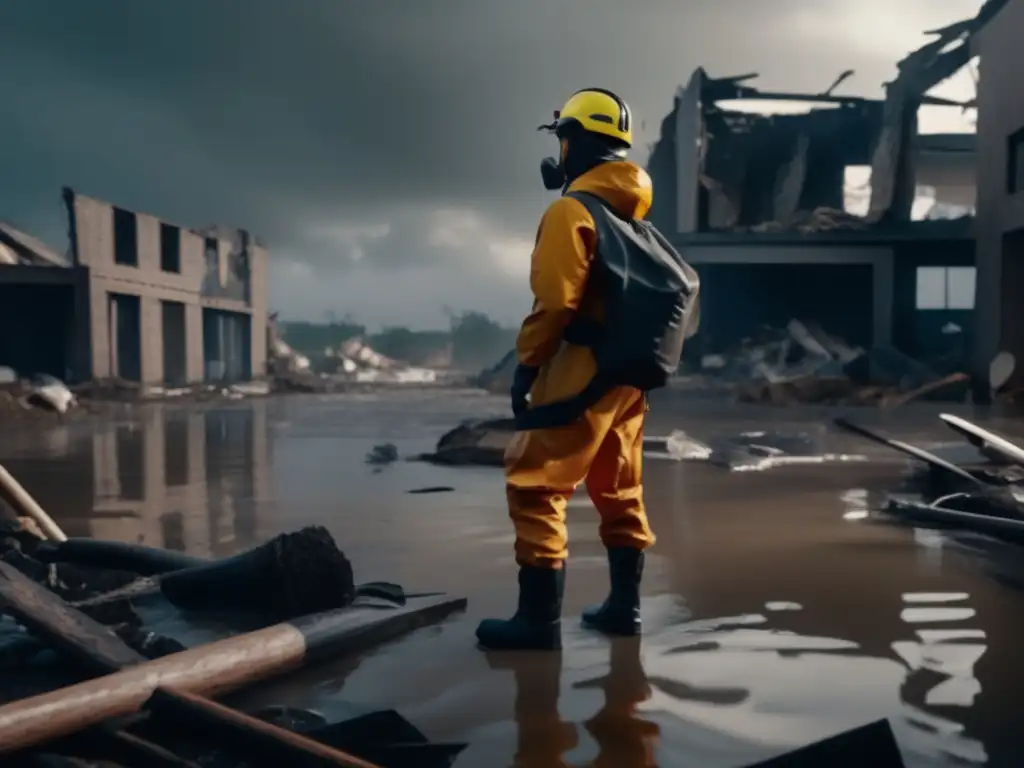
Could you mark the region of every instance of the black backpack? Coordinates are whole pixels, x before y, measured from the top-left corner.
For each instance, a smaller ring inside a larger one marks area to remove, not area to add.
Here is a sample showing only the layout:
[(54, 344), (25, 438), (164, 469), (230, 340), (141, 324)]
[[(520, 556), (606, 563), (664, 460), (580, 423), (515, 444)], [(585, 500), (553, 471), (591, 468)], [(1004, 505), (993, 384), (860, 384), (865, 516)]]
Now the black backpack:
[(629, 386), (646, 392), (665, 386), (679, 366), (685, 340), (695, 334), (699, 313), (698, 305), (699, 281), (697, 274), (656, 228), (647, 221), (624, 217), (601, 198), (589, 193), (571, 191), (566, 194), (586, 206), (595, 223), (597, 242), (590, 278), (600, 287), (606, 318), (600, 323), (577, 318), (570, 323), (563, 336), (568, 343), (591, 347), (596, 360), (598, 374), (582, 392), (569, 400), (531, 408), (518, 418), (517, 427), (524, 430), (568, 425), (573, 422), (614, 387)]

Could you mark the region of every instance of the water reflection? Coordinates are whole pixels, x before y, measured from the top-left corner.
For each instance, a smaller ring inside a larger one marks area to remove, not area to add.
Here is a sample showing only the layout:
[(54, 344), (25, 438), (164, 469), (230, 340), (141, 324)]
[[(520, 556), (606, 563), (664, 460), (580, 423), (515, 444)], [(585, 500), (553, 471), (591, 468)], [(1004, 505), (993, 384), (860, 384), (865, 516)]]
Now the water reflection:
[(265, 402), (254, 402), (238, 407), (207, 411), (158, 405), (139, 409), (131, 421), (100, 421), (89, 425), (89, 433), (72, 436), (67, 426), (41, 433), (38, 445), (29, 446), (24, 453), (3, 459), (9, 468), (59, 521), (69, 535), (140, 543), (207, 556), (223, 556), (260, 539), (258, 512), (260, 501), (271, 498), (271, 450)]
[[(489, 659), (470, 651), (474, 622), (514, 601), (514, 574), (499, 475), (489, 470), (451, 470), (401, 461), (373, 476), (362, 461), (369, 447), (395, 441), (403, 455), (427, 450), (443, 427), (460, 419), (466, 406), (436, 397), (437, 401), (348, 399), (256, 401), (216, 411), (146, 409), (132, 422), (99, 425), (96, 432), (55, 431), (31, 451), (0, 457), (72, 534), (131, 540), (213, 556), (304, 524), (327, 524), (354, 561), (360, 577), (469, 596), (471, 613), (440, 628), (411, 636), (343, 668), (286, 681), (265, 702), (312, 706), (338, 716), (394, 707), (435, 739), (472, 743), (457, 765), (531, 765), (699, 765), (705, 768), (736, 768), (880, 718), (891, 718), (910, 768), (962, 765), (1018, 766), (1020, 596), (984, 575), (940, 534), (863, 523), (883, 490), (899, 483), (902, 465), (843, 465), (735, 475), (698, 464), (650, 463), (645, 478), (647, 501), (659, 539), (645, 580), (643, 657), (636, 643), (607, 642), (567, 628), (565, 652)], [(605, 565), (592, 511), (580, 508), (569, 512), (574, 572), (566, 598), (566, 617), (605, 595)], [(276, 487), (272, 488), (266, 408), (274, 419)], [(451, 485), (450, 495), (407, 496), (408, 488)]]
[(487, 657), (488, 666), (495, 670), (511, 670), (515, 680), (514, 715), (517, 728), (516, 746), (513, 764), (517, 768), (568, 768), (567, 753), (574, 749), (579, 742), (576, 725), (562, 720), (559, 710), (563, 658), (561, 653), (489, 653)]
[(143, 414), (138, 422), (102, 426), (93, 435), (94, 502), (87, 535), (99, 538), (130, 541), (208, 556), (226, 555), (258, 538), (257, 501), (270, 497), (270, 452), (265, 403), (253, 403), (247, 407), (199, 412), (157, 407)]
[(611, 641), (609, 648), (609, 670), (605, 676), (576, 683), (575, 689), (599, 688), (603, 691), (604, 703), (601, 709), (585, 723), (585, 728), (599, 746), (599, 752), (592, 764), (596, 768), (620, 768), (624, 766), (651, 768), (657, 766), (656, 751), (660, 741), (661, 730), (658, 724), (644, 717), (640, 706), (652, 698), (652, 688), (643, 668), (640, 651), (641, 643), (640, 638), (622, 638)]

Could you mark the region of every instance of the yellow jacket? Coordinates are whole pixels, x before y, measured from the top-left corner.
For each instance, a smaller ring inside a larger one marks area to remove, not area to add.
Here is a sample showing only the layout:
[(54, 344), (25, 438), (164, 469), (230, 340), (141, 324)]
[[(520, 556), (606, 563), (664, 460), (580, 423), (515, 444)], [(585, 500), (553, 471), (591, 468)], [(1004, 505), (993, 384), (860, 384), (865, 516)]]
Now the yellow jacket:
[[(588, 280), (596, 243), (595, 223), (584, 205), (571, 197), (561, 197), (550, 205), (541, 220), (531, 260), (530, 284), (535, 299), (532, 311), (523, 323), (517, 341), (517, 355), (522, 364), (541, 369), (531, 392), (533, 406), (565, 400), (579, 393), (596, 374), (596, 363), (589, 348), (566, 344), (562, 338), (566, 326), (578, 311), (583, 318), (601, 321), (603, 313), (598, 287)], [(644, 169), (629, 161), (614, 161), (598, 165), (574, 181), (568, 190), (591, 193), (600, 197), (624, 216), (643, 219), (650, 209), (653, 193), (651, 179)]]

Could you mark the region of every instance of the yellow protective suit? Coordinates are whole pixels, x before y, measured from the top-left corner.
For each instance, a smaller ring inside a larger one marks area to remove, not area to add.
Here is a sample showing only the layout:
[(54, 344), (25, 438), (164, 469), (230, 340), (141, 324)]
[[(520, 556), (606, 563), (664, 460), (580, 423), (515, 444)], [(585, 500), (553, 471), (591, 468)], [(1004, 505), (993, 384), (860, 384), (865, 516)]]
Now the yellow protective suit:
[[(601, 517), (600, 536), (606, 547), (648, 548), (656, 540), (649, 527), (642, 498), (642, 441), (647, 397), (637, 389), (622, 387), (610, 391), (576, 423), (565, 427), (520, 432), (515, 435), (505, 455), (507, 502), (516, 533), (515, 555), (520, 565), (559, 568), (567, 557), (566, 502), (583, 481)], [(602, 320), (600, 287), (587, 282), (596, 242), (595, 222), (583, 204), (571, 197), (561, 197), (548, 208), (541, 221), (532, 257), (530, 281), (535, 300), (531, 314), (525, 319), (516, 344), (520, 363), (541, 369), (530, 393), (531, 406), (564, 400), (578, 394), (593, 378), (597, 366), (589, 348), (566, 344), (562, 338), (565, 327), (577, 312), (587, 319)], [(600, 164), (574, 181), (569, 190), (596, 194), (624, 215), (643, 219), (652, 204), (652, 184), (647, 172), (627, 160)]]

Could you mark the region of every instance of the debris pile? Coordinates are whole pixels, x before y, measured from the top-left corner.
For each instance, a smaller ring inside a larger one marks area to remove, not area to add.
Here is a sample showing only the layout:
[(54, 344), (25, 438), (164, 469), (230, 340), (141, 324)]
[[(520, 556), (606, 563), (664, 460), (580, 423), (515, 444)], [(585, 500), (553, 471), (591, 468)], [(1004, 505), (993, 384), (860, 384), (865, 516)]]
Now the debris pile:
[(79, 404), (76, 395), (61, 381), (55, 377), (44, 374), (38, 374), (26, 379), (20, 378), (12, 368), (0, 366), (0, 422), (22, 418), (50, 415), (57, 418), (61, 418), (76, 410)]
[(511, 388), (513, 375), (518, 362), (516, 349), (510, 351), (491, 367), (481, 371), (473, 382), (474, 385), (489, 392), (496, 393), (507, 393)]
[[(786, 465), (863, 460), (863, 456), (837, 453), (830, 451), (823, 434), (752, 431), (735, 434), (716, 435), (705, 441), (697, 439), (680, 430), (676, 430), (665, 436), (644, 436), (644, 456), (653, 459), (707, 463), (733, 471), (758, 471)], [(515, 421), (509, 417), (485, 420), (464, 422), (442, 436), (433, 452), (417, 456), (412, 459), (447, 466), (482, 466), (503, 467), (506, 449), (515, 433)]]
[(997, 577), (1024, 587), (1024, 572), (1020, 568), (1024, 542), (1024, 450), (1011, 441), (953, 414), (941, 414), (940, 419), (978, 451), (978, 460), (965, 465), (952, 462), (934, 453), (898, 440), (890, 439), (871, 430), (842, 419), (835, 421), (838, 427), (894, 449), (925, 465), (926, 473), (913, 476), (915, 481), (909, 492), (891, 495), (875, 519), (906, 526), (944, 531), (970, 550), (985, 557), (986, 564), (995, 569)]
[(434, 384), (437, 380), (437, 372), (431, 369), (415, 367), (380, 354), (361, 339), (355, 338), (345, 342), (336, 350), (329, 349), (325, 351), (326, 363), (333, 371), (334, 375), (359, 383), (420, 384)]
[[(318, 712), (275, 706), (249, 714), (211, 699), (327, 657), (357, 653), (464, 609), (466, 600), (441, 596), (408, 596), (398, 585), (382, 583), (355, 584), (351, 564), (325, 529), (314, 527), (286, 534), (226, 560), (210, 562), (184, 554), (121, 543), (55, 537), (44, 539), (31, 515), (53, 524), (38, 507), (36, 512), (0, 523), (0, 762), (31, 765), (190, 766), (206, 765), (231, 766), (278, 765), (401, 766), (431, 768), (452, 765), (465, 744), (434, 744), (395, 711), (376, 712), (333, 724)], [(142, 607), (149, 598), (161, 601), (165, 609), (216, 616), (225, 637), (189, 648), (177, 638), (161, 636), (145, 628)]]
[(965, 396), (968, 376), (957, 371), (944, 376), (892, 347), (885, 346), (866, 349), (852, 346), (814, 325), (794, 319), (783, 329), (764, 328), (756, 337), (745, 340), (739, 347), (726, 354), (704, 356), (701, 365), (702, 372), (710, 378), (732, 382), (737, 400), (743, 402), (789, 405), (804, 403), (893, 406), (933, 394), (961, 398)]

